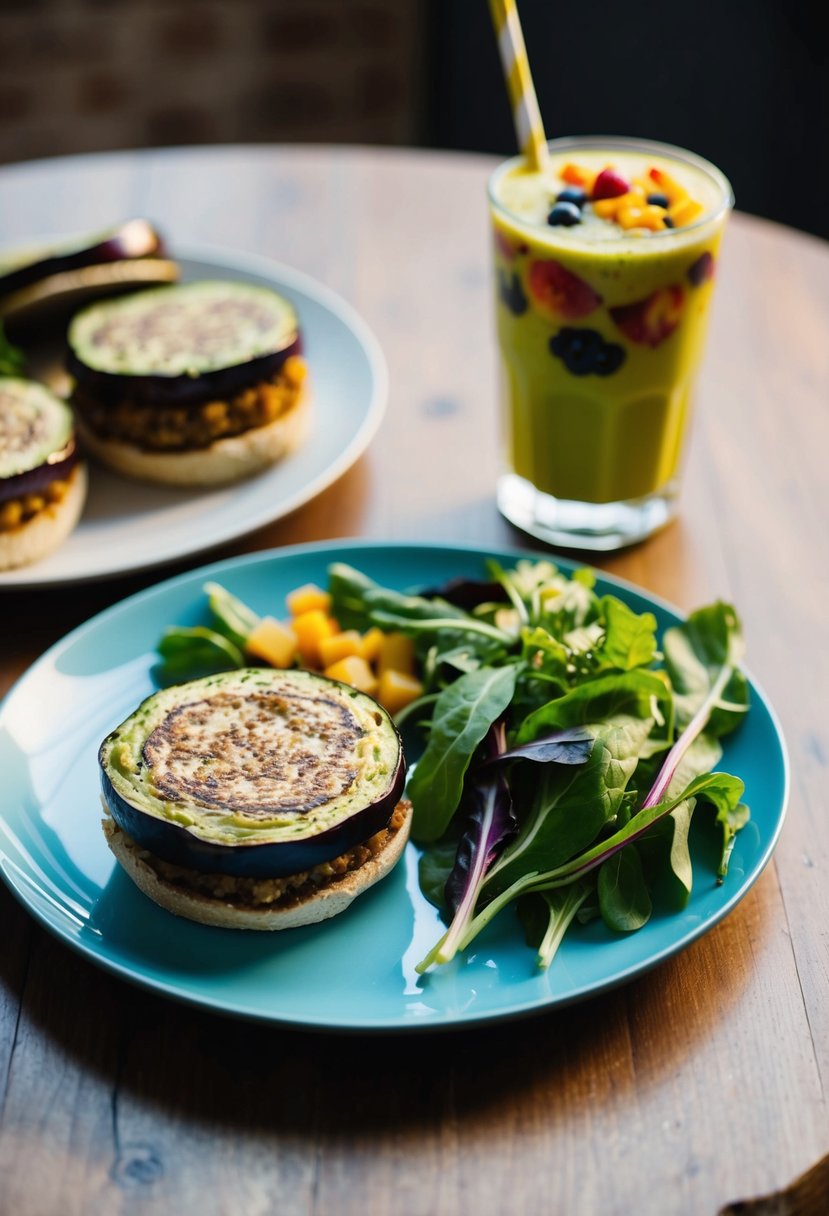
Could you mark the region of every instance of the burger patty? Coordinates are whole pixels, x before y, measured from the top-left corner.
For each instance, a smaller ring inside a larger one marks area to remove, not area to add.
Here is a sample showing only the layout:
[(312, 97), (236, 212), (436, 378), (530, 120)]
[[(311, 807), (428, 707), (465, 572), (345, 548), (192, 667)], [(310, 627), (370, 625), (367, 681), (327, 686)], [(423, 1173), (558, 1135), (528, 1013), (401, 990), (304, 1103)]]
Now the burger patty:
[(138, 846), (116, 826), (113, 830), (120, 833), (124, 842), (160, 879), (194, 894), (248, 908), (288, 908), (296, 905), (348, 874), (358, 869), (383, 850), (405, 823), (406, 805), (399, 803), (393, 812), (387, 827), (340, 856), (299, 873), (277, 878), (253, 878), (206, 873), (171, 863)]
[(11, 531), (29, 522), (36, 516), (61, 502), (69, 489), (70, 482), (64, 478), (49, 483), (37, 492), (26, 493), (16, 498), (0, 503), (0, 532)]
[(148, 451), (175, 452), (209, 447), (214, 441), (238, 435), (257, 427), (268, 425), (289, 412), (297, 404), (306, 377), (307, 367), (302, 356), (290, 355), (274, 377), (250, 386), (227, 400), (211, 400), (187, 406), (155, 406), (124, 401), (116, 405), (105, 404), (78, 384), (74, 389), (72, 403), (88, 427), (100, 438), (124, 442)]

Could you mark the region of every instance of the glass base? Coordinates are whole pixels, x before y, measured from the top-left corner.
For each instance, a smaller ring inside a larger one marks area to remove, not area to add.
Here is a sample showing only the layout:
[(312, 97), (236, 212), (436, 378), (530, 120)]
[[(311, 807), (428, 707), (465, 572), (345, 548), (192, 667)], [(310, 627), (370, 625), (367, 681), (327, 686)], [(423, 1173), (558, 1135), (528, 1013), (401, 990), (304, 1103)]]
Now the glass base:
[(678, 483), (671, 483), (656, 493), (635, 499), (605, 503), (588, 503), (559, 499), (535, 489), (530, 482), (514, 474), (505, 474), (499, 479), (497, 487), (497, 504), (504, 517), (517, 527), (535, 537), (555, 546), (601, 551), (615, 550), (645, 539), (670, 521), (675, 514)]

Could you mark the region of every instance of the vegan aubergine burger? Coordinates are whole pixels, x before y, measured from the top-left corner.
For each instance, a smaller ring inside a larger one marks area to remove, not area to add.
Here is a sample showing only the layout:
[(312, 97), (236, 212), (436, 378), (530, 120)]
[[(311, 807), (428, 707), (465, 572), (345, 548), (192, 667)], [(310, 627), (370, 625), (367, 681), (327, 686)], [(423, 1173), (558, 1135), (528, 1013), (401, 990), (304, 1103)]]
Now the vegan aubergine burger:
[(269, 288), (241, 282), (202, 281), (151, 289), (128, 297), (98, 302), (78, 313), (68, 328), (68, 369), (74, 381), (72, 397), (82, 438), (91, 452), (116, 471), (139, 479), (172, 484), (208, 486), (234, 482), (272, 465), (302, 444), (308, 425), (308, 397), (298, 318), (290, 302)]
[(87, 480), (85, 465), (79, 458), (72, 413), (67, 404), (41, 384), (17, 377), (0, 377), (0, 570), (15, 568), (40, 560), (63, 542), (78, 522), (86, 500)]
[(315, 673), (300, 670), (242, 669), (175, 685), (152, 695), (102, 742), (99, 753), (105, 836), (117, 859), (142, 892), (171, 912), (202, 923), (224, 927), (274, 930), (310, 924), (334, 916), (390, 871), (403, 852), (410, 828), (411, 807), (402, 797), (406, 770), (400, 738), (387, 712), (367, 694)]

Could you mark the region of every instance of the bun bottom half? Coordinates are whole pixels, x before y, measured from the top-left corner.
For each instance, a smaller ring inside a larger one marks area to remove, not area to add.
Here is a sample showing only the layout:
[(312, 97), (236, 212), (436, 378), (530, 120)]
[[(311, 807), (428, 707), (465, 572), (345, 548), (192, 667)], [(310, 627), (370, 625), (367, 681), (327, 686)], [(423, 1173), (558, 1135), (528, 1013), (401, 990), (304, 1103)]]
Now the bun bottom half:
[(87, 494), (87, 471), (83, 462), (76, 464), (67, 479), (69, 487), (61, 500), (47, 505), (25, 522), (12, 529), (0, 531), (0, 570), (9, 570), (37, 562), (58, 548), (75, 528), (83, 511)]
[(102, 824), (109, 848), (133, 882), (145, 895), (174, 915), (215, 927), (272, 931), (311, 925), (340, 914), (359, 896), (386, 876), (401, 857), (409, 836), (412, 814), (411, 804), (404, 800), (396, 808), (389, 826), (366, 843), (369, 856), (354, 868), (317, 882), (311, 880), (312, 871), (308, 873), (308, 881), (287, 891), (283, 896), (265, 905), (205, 893), (163, 874), (164, 864), (141, 847), (107, 816)]
[(78, 410), (77, 427), (85, 448), (103, 464), (121, 474), (140, 481), (184, 487), (212, 487), (238, 482), (270, 467), (299, 448), (307, 436), (310, 426), (310, 394), (304, 389), (294, 404), (283, 414), (270, 423), (248, 429), (240, 434), (216, 440), (207, 447), (173, 452), (147, 450), (126, 442), (101, 437), (84, 420)]

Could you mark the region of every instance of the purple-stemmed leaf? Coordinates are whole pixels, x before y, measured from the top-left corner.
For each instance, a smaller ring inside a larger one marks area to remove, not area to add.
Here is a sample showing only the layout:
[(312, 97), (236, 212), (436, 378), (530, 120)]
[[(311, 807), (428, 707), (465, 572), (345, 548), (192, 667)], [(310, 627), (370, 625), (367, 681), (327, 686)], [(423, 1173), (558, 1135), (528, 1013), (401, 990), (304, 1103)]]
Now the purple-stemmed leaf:
[[(518, 827), (508, 785), (502, 773), (493, 767), (485, 776), (478, 776), (467, 782), (461, 810), (466, 812), (463, 833), (459, 842), (454, 865), (446, 882), (445, 899), (454, 917), (447, 932), (418, 967), (417, 971), (424, 971), (435, 962), (448, 962), (457, 950), (457, 946), (474, 914), (479, 892), (487, 871)], [(500, 719), (492, 724), (484, 740), (486, 759), (497, 757), (505, 747), (505, 725)]]
[(527, 743), (485, 758), (479, 767), (484, 768), (507, 760), (524, 759), (541, 763), (554, 763), (568, 765), (578, 765), (586, 763), (595, 740), (593, 735), (579, 728), (571, 728), (553, 732)]

